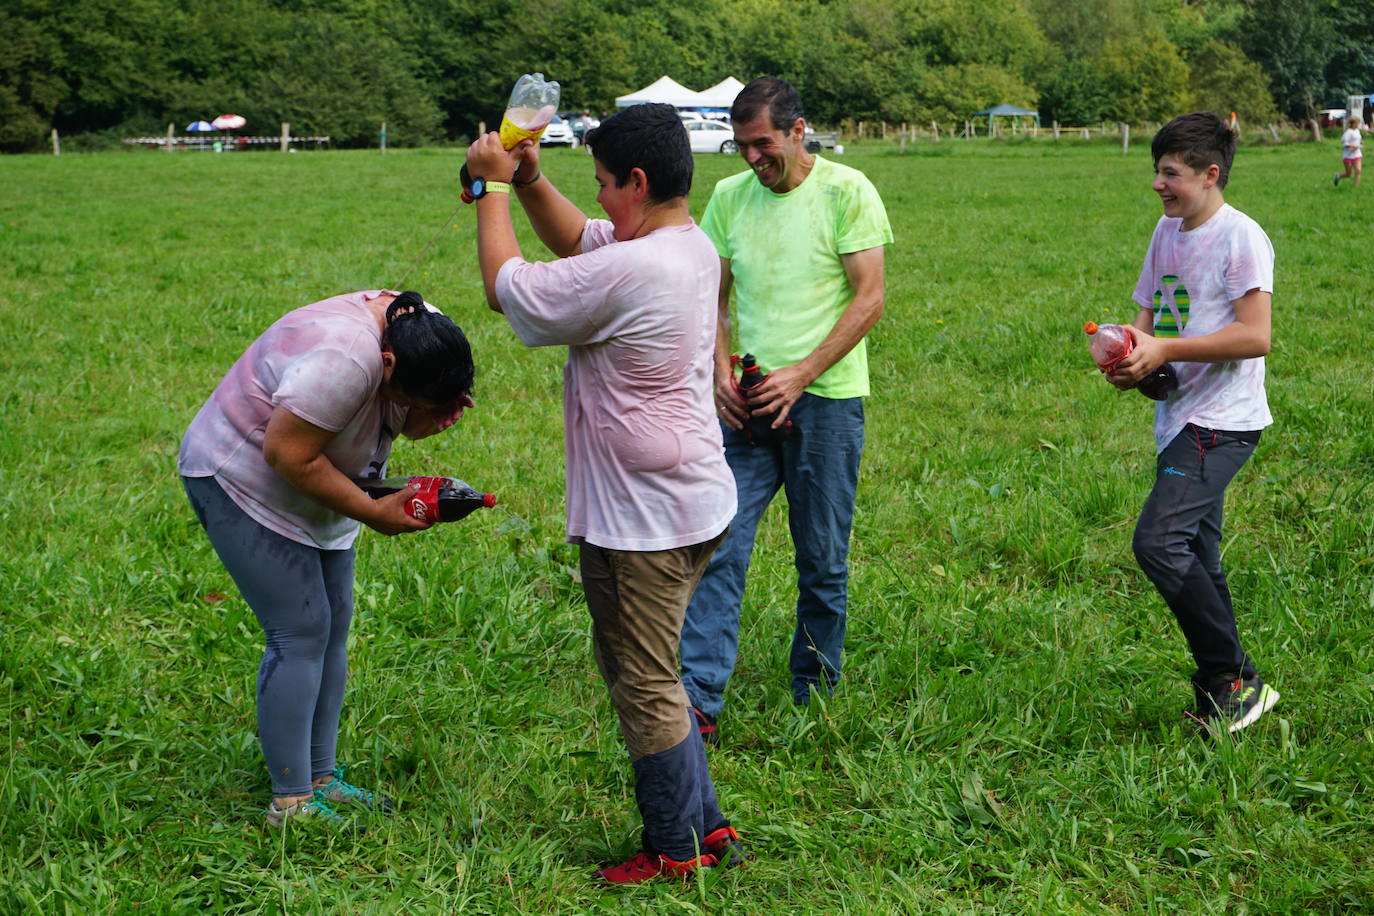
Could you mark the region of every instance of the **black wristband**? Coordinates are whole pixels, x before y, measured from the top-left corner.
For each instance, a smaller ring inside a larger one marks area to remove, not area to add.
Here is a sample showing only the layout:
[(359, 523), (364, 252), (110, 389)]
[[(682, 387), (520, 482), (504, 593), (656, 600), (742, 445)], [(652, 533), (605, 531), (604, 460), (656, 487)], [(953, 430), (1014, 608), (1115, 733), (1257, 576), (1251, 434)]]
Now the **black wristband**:
[(542, 171), (538, 171), (534, 177), (524, 181), (520, 181), (513, 178), (510, 183), (516, 188), (519, 189), (527, 187), (538, 181), (542, 176)]

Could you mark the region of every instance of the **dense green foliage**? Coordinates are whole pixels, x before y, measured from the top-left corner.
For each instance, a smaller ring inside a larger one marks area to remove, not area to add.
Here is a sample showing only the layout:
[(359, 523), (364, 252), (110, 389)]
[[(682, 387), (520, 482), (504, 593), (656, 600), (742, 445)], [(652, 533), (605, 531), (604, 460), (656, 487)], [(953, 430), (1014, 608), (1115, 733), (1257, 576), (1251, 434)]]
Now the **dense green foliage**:
[(271, 133), (286, 120), (297, 134), (327, 134), (344, 147), (371, 144), (385, 119), (391, 144), (413, 145), (471, 134), (478, 122), (494, 123), (515, 74), (539, 69), (562, 82), (567, 108), (611, 109), (614, 99), (665, 74), (701, 89), (730, 74), (746, 80), (761, 74), (783, 75), (799, 85), (815, 122), (869, 121), (958, 123), (983, 107), (1004, 102), (1039, 108), (1046, 122), (1163, 121), (1193, 103), (1236, 112), (1248, 123), (1267, 123), (1277, 114), (1305, 118), (1318, 103), (1374, 89), (1374, 4), (1309, 0), (910, 0), (661, 0), (0, 0), (0, 33), (10, 39), (0, 65), (0, 151), (36, 149), (51, 126), (66, 135), (149, 133), (232, 110), (248, 118), (250, 132)]
[[(855, 526), (850, 634), (843, 687), (824, 708), (795, 712), (785, 680), (795, 577), (780, 505), (765, 518), (745, 603), (740, 656), (712, 763), (723, 800), (758, 860), (699, 886), (658, 885), (605, 894), (586, 875), (636, 843), (630, 770), (589, 651), (588, 624), (562, 533), (561, 350), (528, 351), (483, 303), (468, 208), (443, 235), (408, 280), (466, 327), (479, 365), (476, 408), (443, 437), (397, 445), (394, 471), (455, 473), (500, 495), (498, 508), (412, 537), (361, 536), (342, 751), (358, 779), (400, 798), (404, 814), (356, 840), (260, 827), (269, 788), (254, 735), (254, 682), (262, 635), (197, 525), (173, 472), (178, 439), (197, 408), (242, 349), (283, 311), (344, 290), (396, 283), (452, 209), (457, 155), (438, 150), (271, 155), (14, 156), (0, 159), (0, 317), (6, 328), (0, 422), (0, 913), (676, 914), (681, 913), (1023, 916), (1173, 914), (1320, 916), (1374, 911), (1372, 584), (1374, 405), (1367, 338), (1370, 292), (1361, 274), (1374, 224), (1365, 188), (1330, 187), (1337, 145), (1242, 149), (1226, 194), (1267, 229), (1278, 254), (1269, 393), (1276, 422), (1228, 494), (1225, 552), (1246, 643), (1284, 699), (1240, 741), (1212, 746), (1179, 729), (1191, 664), (1171, 616), (1130, 557), (1130, 528), (1154, 474), (1149, 402), (1106, 385), (1089, 361), (1080, 322), (1133, 316), (1128, 296), (1158, 210), (1145, 146), (1123, 155), (1113, 139), (857, 145), (843, 158), (873, 177), (893, 220), (885, 315), (869, 339), (874, 385)], [(587, 156), (559, 150), (545, 155), (545, 173), (590, 212), (596, 188)], [(736, 158), (701, 156), (691, 205), (698, 216), (714, 181), (742, 167)], [(518, 218), (526, 253), (543, 251)]]

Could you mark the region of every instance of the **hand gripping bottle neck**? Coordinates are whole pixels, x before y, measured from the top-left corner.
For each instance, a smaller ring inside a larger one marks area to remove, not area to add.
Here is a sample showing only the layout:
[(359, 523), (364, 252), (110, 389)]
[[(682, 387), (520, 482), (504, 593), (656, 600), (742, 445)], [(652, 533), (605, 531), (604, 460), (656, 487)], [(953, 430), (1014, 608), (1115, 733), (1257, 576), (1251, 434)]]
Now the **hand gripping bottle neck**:
[[(499, 129), (500, 140), (505, 149), (511, 150), (522, 141), (528, 139), (537, 142), (552, 119), (560, 101), (560, 84), (556, 81), (546, 81), (542, 73), (523, 74), (517, 81), (513, 89)], [(472, 203), (473, 199), (468, 189), (472, 179), (465, 163), (460, 169), (461, 192), (460, 197), (464, 203)]]
[[(796, 432), (793, 422), (789, 419), (775, 429), (772, 425), (776, 412), (763, 416), (756, 416), (751, 414), (745, 423), (745, 432), (752, 446), (774, 445), (788, 439)], [(768, 377), (757, 365), (755, 357), (749, 352), (742, 357), (732, 354), (732, 366), (737, 363), (741, 370), (741, 374), (735, 381), (735, 386), (740, 398), (747, 403), (749, 395), (752, 391), (764, 383)]]

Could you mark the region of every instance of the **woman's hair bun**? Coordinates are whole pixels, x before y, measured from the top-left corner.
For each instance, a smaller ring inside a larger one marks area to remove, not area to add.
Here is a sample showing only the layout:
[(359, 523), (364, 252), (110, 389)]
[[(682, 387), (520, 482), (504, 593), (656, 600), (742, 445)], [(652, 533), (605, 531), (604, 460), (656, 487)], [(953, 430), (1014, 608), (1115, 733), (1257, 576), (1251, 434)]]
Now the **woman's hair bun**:
[(403, 291), (388, 305), (385, 316), (386, 322), (389, 325), (398, 318), (410, 314), (422, 313), (427, 311), (423, 298), (417, 291)]

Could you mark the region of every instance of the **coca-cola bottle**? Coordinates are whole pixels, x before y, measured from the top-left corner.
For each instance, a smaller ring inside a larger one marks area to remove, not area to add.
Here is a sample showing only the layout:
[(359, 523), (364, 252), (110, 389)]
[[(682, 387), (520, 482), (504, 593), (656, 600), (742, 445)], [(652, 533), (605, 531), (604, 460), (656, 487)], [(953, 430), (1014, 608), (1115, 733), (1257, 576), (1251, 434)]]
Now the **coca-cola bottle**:
[[(1098, 325), (1089, 320), (1083, 327), (1084, 332), (1090, 336), (1090, 354), (1103, 373), (1110, 373), (1121, 360), (1134, 350), (1134, 338), (1127, 328), (1113, 324)], [(1176, 371), (1171, 364), (1163, 363), (1134, 386), (1145, 396), (1158, 401), (1166, 400), (1171, 392), (1177, 389), (1179, 384)]]
[(418, 487), (406, 506), (406, 512), (415, 518), (443, 522), (457, 521), (479, 508), (496, 506), (496, 496), (491, 493), (481, 493), (462, 480), (449, 477), (414, 476), (379, 479), (362, 479), (354, 482), (375, 500), (410, 486)]
[[(775, 429), (772, 425), (778, 413), (774, 412), (764, 416), (750, 415), (745, 423), (745, 432), (752, 445), (757, 446), (774, 444), (790, 438), (795, 430), (792, 420), (786, 420)], [(738, 359), (742, 374), (736, 382), (736, 387), (740, 396), (747, 404), (750, 393), (762, 384), (768, 377), (758, 366), (753, 354), (747, 353)]]

